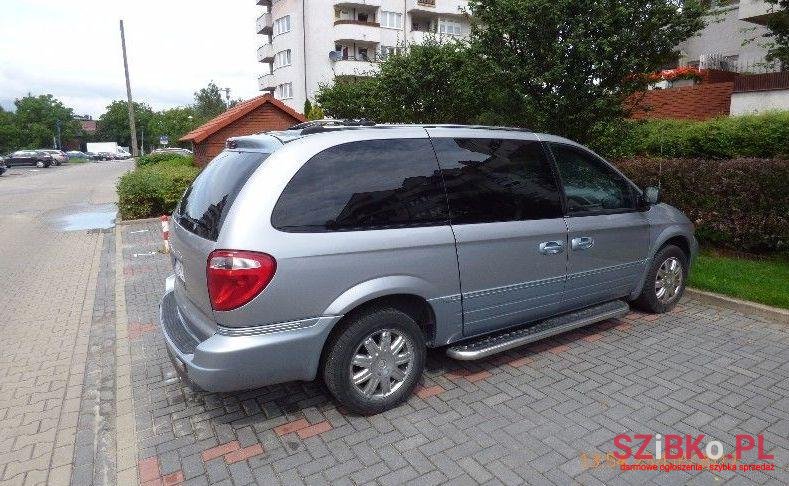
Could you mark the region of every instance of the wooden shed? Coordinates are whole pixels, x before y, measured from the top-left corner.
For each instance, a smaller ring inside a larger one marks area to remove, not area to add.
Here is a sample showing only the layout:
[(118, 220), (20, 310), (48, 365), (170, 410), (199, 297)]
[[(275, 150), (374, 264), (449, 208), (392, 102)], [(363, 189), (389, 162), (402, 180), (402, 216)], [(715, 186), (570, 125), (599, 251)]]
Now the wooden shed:
[(299, 123), (306, 122), (306, 118), (269, 94), (266, 94), (240, 103), (232, 108), (185, 135), (179, 140), (192, 142), (196, 165), (204, 166), (224, 149), (226, 140), (231, 137), (249, 135), (272, 130), (282, 130)]

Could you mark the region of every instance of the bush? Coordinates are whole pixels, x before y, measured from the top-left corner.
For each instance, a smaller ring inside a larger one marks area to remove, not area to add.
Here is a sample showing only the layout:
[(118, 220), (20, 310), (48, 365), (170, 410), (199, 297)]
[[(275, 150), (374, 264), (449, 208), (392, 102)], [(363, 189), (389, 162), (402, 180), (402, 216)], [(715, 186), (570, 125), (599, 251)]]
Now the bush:
[(776, 158), (787, 158), (789, 154), (789, 110), (762, 114), (727, 117), (703, 121), (666, 120), (630, 121), (595, 128), (592, 133), (590, 146), (602, 155), (612, 159), (637, 156), (652, 156), (672, 158), (702, 158), (725, 159), (741, 157)]
[(193, 165), (193, 157), (183, 155), (175, 153), (152, 153), (154, 154), (145, 155), (138, 158), (137, 165), (139, 167), (150, 165), (166, 161), (178, 161), (185, 165)]
[(192, 165), (192, 157), (174, 157), (170, 153), (168, 158), (157, 163), (150, 163), (142, 166), (122, 176), (117, 186), (121, 218), (125, 220), (152, 217), (173, 213), (172, 212), (185, 191), (199, 173), (200, 169)]
[(734, 250), (753, 252), (787, 251), (789, 242), (789, 192), (785, 189), (789, 178), (789, 159), (763, 159), (743, 158), (720, 161), (705, 159), (672, 159), (634, 158), (616, 162), (617, 167), (641, 187), (658, 184), (662, 180), (662, 200), (684, 211), (696, 225), (696, 235), (700, 242)]

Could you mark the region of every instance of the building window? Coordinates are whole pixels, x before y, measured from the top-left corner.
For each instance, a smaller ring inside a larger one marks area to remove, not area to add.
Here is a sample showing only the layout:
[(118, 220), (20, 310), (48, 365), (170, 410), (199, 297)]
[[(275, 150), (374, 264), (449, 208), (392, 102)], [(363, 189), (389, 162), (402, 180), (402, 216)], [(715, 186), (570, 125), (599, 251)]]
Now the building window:
[(291, 29), (290, 14), (280, 18), (274, 21), (273, 30), (273, 34), (274, 36), (289, 32)]
[(277, 99), (283, 100), (285, 99), (289, 99), (293, 97), (292, 88), (292, 83), (286, 83), (280, 84), (276, 87), (276, 92), (275, 94)]
[(380, 55), (381, 59), (386, 59), (391, 56), (400, 54), (404, 51), (402, 47), (394, 46), (380, 46)]
[(291, 50), (284, 50), (279, 52), (275, 55), (273, 68), (276, 69), (282, 67), (291, 65)]
[(438, 33), (441, 34), (458, 35), (462, 35), (462, 28), (460, 22), (441, 18), (438, 22)]
[(402, 14), (397, 12), (381, 11), (381, 26), (388, 28), (402, 28)]

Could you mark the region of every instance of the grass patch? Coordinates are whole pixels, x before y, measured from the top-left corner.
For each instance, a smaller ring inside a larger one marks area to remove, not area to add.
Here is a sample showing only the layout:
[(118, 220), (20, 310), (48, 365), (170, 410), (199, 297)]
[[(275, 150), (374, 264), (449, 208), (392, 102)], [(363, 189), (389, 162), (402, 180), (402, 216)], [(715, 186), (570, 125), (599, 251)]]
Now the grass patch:
[(776, 257), (760, 259), (751, 259), (709, 251), (702, 251), (693, 266), (689, 283), (692, 287), (781, 308), (789, 308), (789, 292), (786, 287), (789, 282), (789, 256), (784, 255)]

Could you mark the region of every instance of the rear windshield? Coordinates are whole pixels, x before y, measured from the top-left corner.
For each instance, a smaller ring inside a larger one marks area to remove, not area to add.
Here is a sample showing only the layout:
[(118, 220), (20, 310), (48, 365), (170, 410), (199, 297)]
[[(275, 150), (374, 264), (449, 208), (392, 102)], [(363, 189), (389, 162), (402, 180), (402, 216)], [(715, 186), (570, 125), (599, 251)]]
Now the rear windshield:
[(270, 154), (263, 153), (224, 151), (208, 164), (185, 193), (175, 213), (180, 225), (196, 235), (209, 240), (216, 241), (227, 213), (242, 186), (251, 175)]

